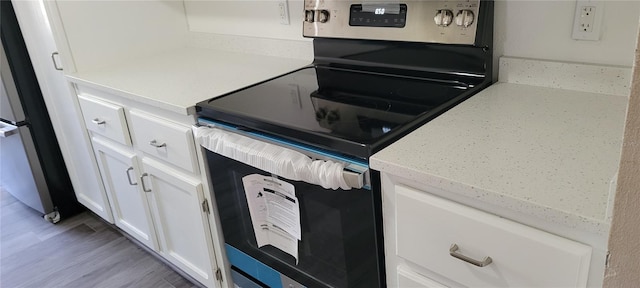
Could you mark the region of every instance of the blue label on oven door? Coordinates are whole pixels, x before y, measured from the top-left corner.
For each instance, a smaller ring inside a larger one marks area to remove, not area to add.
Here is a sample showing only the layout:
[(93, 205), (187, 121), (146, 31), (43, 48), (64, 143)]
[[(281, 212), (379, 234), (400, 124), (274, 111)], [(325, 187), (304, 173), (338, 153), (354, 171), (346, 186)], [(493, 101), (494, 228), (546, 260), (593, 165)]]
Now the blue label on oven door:
[(277, 271), (228, 244), (225, 244), (228, 259), (231, 264), (257, 280), (267, 285), (271, 288), (305, 288), (305, 287), (286, 276), (281, 274)]

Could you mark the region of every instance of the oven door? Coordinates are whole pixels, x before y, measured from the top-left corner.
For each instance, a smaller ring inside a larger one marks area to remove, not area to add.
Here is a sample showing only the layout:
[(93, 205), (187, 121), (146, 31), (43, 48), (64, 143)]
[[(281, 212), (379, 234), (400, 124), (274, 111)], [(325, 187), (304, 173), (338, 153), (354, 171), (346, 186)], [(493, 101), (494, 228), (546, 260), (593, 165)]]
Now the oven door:
[[(270, 287), (382, 287), (381, 274), (382, 242), (376, 235), (376, 224), (381, 225), (380, 219), (376, 214), (374, 192), (367, 187), (347, 190), (340, 189), (332, 190), (302, 181), (294, 181), (207, 150), (207, 157), (214, 196), (216, 203), (226, 245), (227, 255), (231, 265)], [(265, 217), (261, 210), (273, 214), (287, 225), (293, 226), (299, 221), (300, 237), (282, 237), (276, 233), (265, 236)], [(275, 194), (291, 194), (275, 200), (271, 186), (286, 187), (288, 191)], [(297, 203), (298, 209), (283, 208), (277, 202), (288, 202), (282, 205)]]

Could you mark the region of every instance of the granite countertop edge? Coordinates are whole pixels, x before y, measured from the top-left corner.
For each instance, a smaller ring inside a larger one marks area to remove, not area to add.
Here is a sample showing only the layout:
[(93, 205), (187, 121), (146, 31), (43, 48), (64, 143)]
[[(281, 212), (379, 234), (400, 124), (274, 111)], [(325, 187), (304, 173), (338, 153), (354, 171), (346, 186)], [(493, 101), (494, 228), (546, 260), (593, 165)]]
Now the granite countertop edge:
[[(451, 176), (449, 165), (464, 165), (465, 161), (460, 158), (450, 157), (454, 152), (450, 155), (443, 155), (442, 159), (431, 156), (423, 160), (421, 150), (410, 150), (417, 143), (424, 143), (422, 136), (432, 139), (423, 146), (427, 147), (434, 142), (437, 137), (439, 142), (445, 141), (442, 146), (460, 147), (454, 143), (446, 144), (449, 138), (431, 134), (426, 132), (439, 132), (446, 131), (443, 127), (455, 127), (456, 121), (455, 116), (459, 116), (463, 113), (473, 113), (472, 108), (477, 108), (477, 105), (465, 105), (466, 101), (426, 124), (377, 153), (370, 158), (370, 167), (375, 170), (408, 180), (436, 188), (447, 193), (455, 193), (471, 199), (476, 199), (485, 203), (494, 205), (537, 218), (549, 223), (554, 223), (599, 235), (605, 235), (609, 233), (610, 225), (608, 211), (611, 199), (611, 191), (598, 190), (597, 195), (600, 202), (593, 207), (583, 209), (591, 209), (580, 213), (563, 209), (558, 205), (554, 207), (548, 203), (544, 204), (540, 195), (526, 195), (526, 193), (503, 193), (500, 189), (505, 189), (506, 186), (494, 189), (490, 186), (482, 185), (482, 181), (471, 182)], [(572, 97), (585, 93), (590, 97), (606, 97), (601, 99), (611, 99), (622, 102), (625, 97), (615, 95), (592, 93), (561, 89), (499, 82), (471, 97), (485, 97), (491, 93), (498, 94), (502, 90), (523, 88), (527, 93), (534, 94), (538, 91), (542, 93), (557, 93), (559, 98), (565, 95)], [(475, 145), (471, 153), (485, 153), (490, 157), (497, 152), (479, 149), (486, 146)], [(579, 205), (580, 201), (594, 201), (587, 195), (582, 199), (575, 199), (575, 192), (571, 192), (566, 199), (574, 201)], [(618, 115), (611, 123), (619, 123), (620, 127), (615, 127), (622, 132), (625, 120), (619, 121), (621, 116), (623, 120), (625, 115)], [(614, 177), (615, 171), (598, 171), (605, 177)], [(606, 192), (610, 196), (606, 204), (601, 200)], [(619, 139), (609, 140), (615, 143), (622, 142), (622, 133), (619, 133)], [(508, 97), (528, 97), (511, 93)], [(433, 121), (438, 129), (428, 129)], [(423, 164), (435, 159), (436, 163), (431, 165)], [(619, 111), (621, 105), (616, 104), (614, 111)], [(511, 154), (522, 153), (514, 148)], [(475, 104), (485, 100), (475, 98)], [(616, 159), (609, 159), (611, 167)], [(461, 139), (461, 134), (450, 139)], [(453, 158), (453, 164), (444, 162)], [(469, 121), (464, 122), (460, 125), (469, 125)], [(616, 144), (605, 144), (610, 148)], [(478, 180), (474, 177), (467, 177), (467, 179)], [(441, 121), (435, 121), (442, 117), (446, 117)], [(464, 169), (468, 172), (476, 168)], [(595, 215), (602, 215), (603, 217), (590, 217)], [(524, 180), (528, 175), (521, 175)], [(534, 158), (532, 161), (543, 161)], [(493, 113), (496, 111), (487, 110)], [(544, 166), (534, 166), (539, 168)], [(599, 184), (601, 188), (604, 184)]]

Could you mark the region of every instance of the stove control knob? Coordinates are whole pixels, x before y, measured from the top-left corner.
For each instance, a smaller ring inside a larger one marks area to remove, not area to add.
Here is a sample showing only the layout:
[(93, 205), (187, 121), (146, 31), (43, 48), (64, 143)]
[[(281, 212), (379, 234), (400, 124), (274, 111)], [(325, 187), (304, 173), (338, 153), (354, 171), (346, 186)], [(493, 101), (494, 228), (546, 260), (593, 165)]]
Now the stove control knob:
[(332, 110), (328, 112), (327, 117), (327, 122), (330, 126), (331, 125), (340, 120), (340, 115), (338, 111), (336, 110)]
[(457, 14), (455, 20), (455, 21), (458, 26), (465, 27), (469, 27), (474, 21), (474, 15), (472, 11), (470, 10), (460, 10)]
[(320, 108), (316, 111), (315, 115), (316, 121), (321, 121), (325, 119), (328, 113), (326, 109), (327, 108)]
[(450, 10), (443, 9), (445, 10), (439, 10), (434, 18), (436, 25), (445, 27), (450, 25), (452, 23), (453, 19), (453, 12)]
[(328, 10), (319, 10), (318, 13), (318, 21), (322, 23), (326, 23), (329, 19), (329, 15), (330, 15)]
[(305, 21), (311, 23), (315, 22), (314, 21), (314, 10), (305, 10)]

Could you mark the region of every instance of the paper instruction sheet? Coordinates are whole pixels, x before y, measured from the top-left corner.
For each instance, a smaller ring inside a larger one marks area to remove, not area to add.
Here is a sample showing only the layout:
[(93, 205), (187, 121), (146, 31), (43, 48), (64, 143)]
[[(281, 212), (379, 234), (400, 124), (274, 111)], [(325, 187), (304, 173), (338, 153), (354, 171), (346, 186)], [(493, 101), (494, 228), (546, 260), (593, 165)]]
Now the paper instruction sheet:
[(301, 240), (300, 213), (298, 200), (295, 195), (295, 187), (291, 184), (273, 177), (257, 174), (251, 174), (242, 178), (243, 184), (258, 247), (267, 245), (271, 245), (293, 256), (298, 263), (298, 240)]

